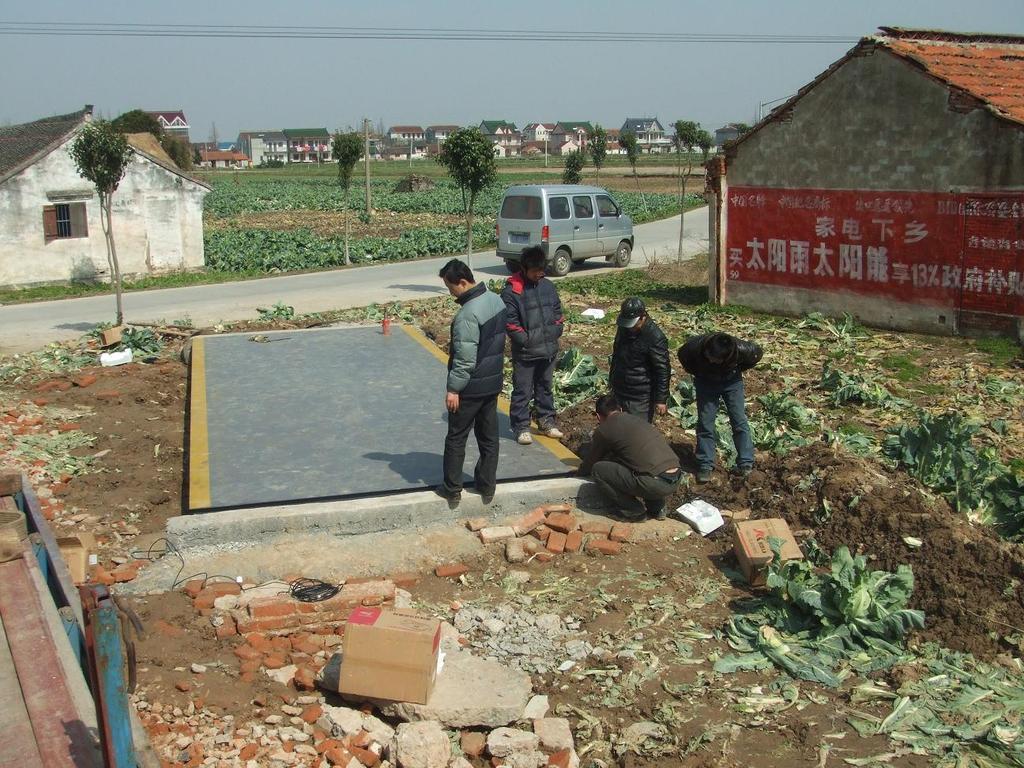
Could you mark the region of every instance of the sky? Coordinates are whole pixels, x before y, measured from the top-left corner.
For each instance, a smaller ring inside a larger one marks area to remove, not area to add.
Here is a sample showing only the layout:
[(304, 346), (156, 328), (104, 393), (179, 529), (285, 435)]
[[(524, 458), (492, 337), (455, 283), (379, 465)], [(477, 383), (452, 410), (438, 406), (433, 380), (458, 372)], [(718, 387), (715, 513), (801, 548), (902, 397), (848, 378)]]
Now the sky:
[[(133, 108), (186, 111), (193, 141), (210, 140), (214, 124), (219, 140), (233, 139), (240, 130), (359, 126), (364, 116), (375, 124), (476, 124), (483, 119), (504, 119), (517, 123), (587, 120), (617, 129), (627, 117), (657, 116), (666, 127), (677, 119), (695, 120), (711, 131), (727, 122), (753, 122), (761, 104), (788, 97), (848, 51), (854, 43), (792, 44), (615, 42), (303, 40), (16, 36), (0, 34), (0, 72), (5, 72), (0, 123), (20, 123), (93, 105), (98, 115), (109, 118)], [(468, 0), (363, 2), (359, 0), (307, 0), (301, 3), (263, 0), (179, 0), (171, 1), (53, 0), (28, 3), (0, 0), (0, 22), (110, 22), (152, 24), (322, 25), (331, 27), (454, 28), (627, 32), (681, 32), (865, 36), (883, 25), (1024, 35), (1024, 4), (1019, 0), (859, 0), (693, 1), (682, 0), (497, 2)]]

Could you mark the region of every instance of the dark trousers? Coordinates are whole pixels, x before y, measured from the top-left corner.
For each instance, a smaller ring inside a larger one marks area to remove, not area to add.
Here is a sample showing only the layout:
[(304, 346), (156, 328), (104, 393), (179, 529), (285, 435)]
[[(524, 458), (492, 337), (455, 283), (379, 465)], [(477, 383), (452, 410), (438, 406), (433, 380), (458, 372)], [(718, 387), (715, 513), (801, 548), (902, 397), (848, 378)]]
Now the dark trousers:
[(530, 400), (534, 401), (539, 427), (554, 422), (555, 414), (552, 380), (556, 359), (547, 360), (535, 360), (525, 361), (513, 360), (512, 391), (510, 402), (510, 420), (513, 433), (517, 434), (528, 430), (530, 422)]
[(616, 395), (617, 401), (624, 412), (629, 413), (640, 418), (646, 419), (649, 423), (653, 423), (654, 415), (654, 405), (648, 400), (641, 401), (619, 400)]
[(736, 466), (740, 468), (751, 468), (754, 463), (754, 450), (745, 409), (745, 397), (743, 381), (741, 377), (725, 382), (717, 382), (694, 378), (698, 419), (696, 456), (699, 470), (711, 470), (715, 464), (716, 444), (716, 428), (715, 424), (720, 401), (724, 400), (732, 430), (733, 439), (737, 452)]
[[(678, 479), (671, 482), (656, 476), (635, 473), (627, 467), (614, 461), (596, 461), (591, 470), (591, 477), (605, 495), (610, 498), (617, 508), (631, 516), (659, 511), (664, 505), (664, 499), (673, 493), (678, 486)], [(681, 472), (677, 472), (676, 478), (681, 477)]]
[(443, 464), (443, 488), (449, 495), (462, 490), (462, 479), (467, 441), (471, 428), (475, 434), (480, 456), (474, 471), (474, 488), (482, 494), (493, 494), (495, 488), (499, 451), (497, 408), (497, 395), (487, 398), (461, 399), (458, 411), (448, 414), (448, 431), (445, 442)]

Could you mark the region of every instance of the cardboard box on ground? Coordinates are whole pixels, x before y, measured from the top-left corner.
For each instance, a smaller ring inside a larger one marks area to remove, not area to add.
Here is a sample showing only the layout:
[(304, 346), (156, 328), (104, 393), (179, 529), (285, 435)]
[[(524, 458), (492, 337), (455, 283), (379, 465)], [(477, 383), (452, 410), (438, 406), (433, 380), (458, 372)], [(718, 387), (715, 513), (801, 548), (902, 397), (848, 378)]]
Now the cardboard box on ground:
[(96, 550), (95, 539), (91, 533), (80, 533), (73, 536), (57, 538), (56, 542), (72, 576), (74, 583), (79, 584), (86, 582), (91, 569), (90, 556)]
[(769, 539), (776, 538), (782, 541), (780, 553), (782, 561), (803, 559), (803, 555), (785, 520), (773, 518), (735, 522), (734, 528), (734, 550), (741, 570), (748, 582), (753, 586), (764, 586), (766, 579), (768, 566), (774, 557)]
[(352, 611), (346, 624), (339, 684), (339, 693), (420, 704), (426, 704), (434, 687), (437, 671), (441, 631), (440, 621), (403, 610), (390, 610), (373, 607), (361, 607)]

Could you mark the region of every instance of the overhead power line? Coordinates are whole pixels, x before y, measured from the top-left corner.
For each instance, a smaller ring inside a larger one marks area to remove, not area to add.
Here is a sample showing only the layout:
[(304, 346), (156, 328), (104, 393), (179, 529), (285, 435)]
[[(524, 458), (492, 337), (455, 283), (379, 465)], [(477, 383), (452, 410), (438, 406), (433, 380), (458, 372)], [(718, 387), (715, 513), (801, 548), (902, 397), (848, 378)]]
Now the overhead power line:
[(22, 22), (0, 21), (0, 35), (20, 36), (175, 38), (252, 39), (319, 39), (419, 41), (510, 42), (542, 42), (658, 43), (679, 44), (683, 43), (808, 44), (849, 44), (857, 42), (858, 36), (836, 35), (751, 34), (727, 33), (675, 33), (640, 31), (597, 31), (549, 30), (375, 27), (166, 24), (68, 22)]

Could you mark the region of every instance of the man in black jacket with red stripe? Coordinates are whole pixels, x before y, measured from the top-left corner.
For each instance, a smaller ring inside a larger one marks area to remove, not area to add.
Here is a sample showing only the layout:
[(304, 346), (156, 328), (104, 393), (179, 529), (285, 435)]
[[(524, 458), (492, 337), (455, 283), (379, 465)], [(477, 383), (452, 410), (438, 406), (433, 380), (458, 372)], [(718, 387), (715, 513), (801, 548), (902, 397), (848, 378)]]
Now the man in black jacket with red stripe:
[(519, 445), (530, 445), (533, 440), (530, 430), (530, 401), (534, 400), (539, 431), (546, 436), (558, 439), (564, 435), (556, 426), (552, 380), (564, 324), (561, 304), (555, 285), (545, 277), (546, 254), (539, 246), (523, 249), (520, 261), (521, 269), (508, 280), (501, 293), (507, 312), (506, 332), (511, 340), (511, 355), (513, 363), (513, 389), (510, 404), (511, 427)]
[(754, 463), (754, 450), (745, 409), (745, 397), (742, 372), (754, 367), (762, 358), (763, 350), (757, 343), (741, 340), (724, 333), (711, 333), (690, 338), (678, 351), (678, 357), (685, 370), (692, 375), (695, 387), (698, 420), (697, 441), (698, 482), (707, 482), (711, 477), (714, 467), (716, 448), (715, 423), (720, 401), (725, 401), (737, 452), (736, 471), (742, 477), (749, 475)]
[(613, 345), (609, 378), (612, 392), (624, 411), (652, 422), (655, 415), (665, 415), (667, 408), (671, 370), (667, 338), (647, 312), (644, 303), (639, 298), (631, 297), (623, 301), (617, 321), (618, 329)]

